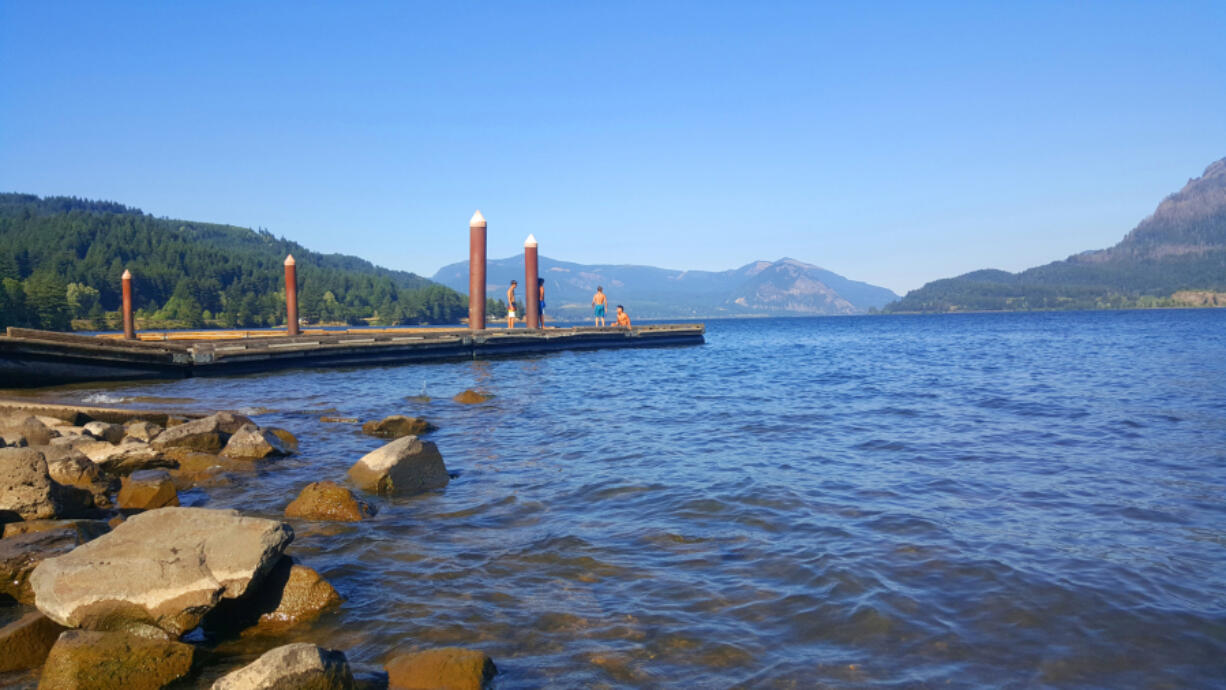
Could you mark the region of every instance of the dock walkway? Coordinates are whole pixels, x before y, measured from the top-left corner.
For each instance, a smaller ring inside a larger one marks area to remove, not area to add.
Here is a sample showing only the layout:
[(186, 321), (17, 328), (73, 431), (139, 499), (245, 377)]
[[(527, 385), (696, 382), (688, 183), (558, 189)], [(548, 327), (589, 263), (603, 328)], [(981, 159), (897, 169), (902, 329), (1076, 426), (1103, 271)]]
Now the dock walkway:
[(34, 387), (76, 382), (141, 379), (166, 379), (261, 372), (279, 369), (379, 365), (533, 354), (561, 350), (688, 345), (703, 344), (705, 328), (702, 324), (646, 325), (630, 329), (586, 327), (533, 329), (369, 329), (338, 331), (315, 330), (292, 336), (269, 331), (143, 333), (138, 341), (9, 327), (0, 340), (0, 387)]

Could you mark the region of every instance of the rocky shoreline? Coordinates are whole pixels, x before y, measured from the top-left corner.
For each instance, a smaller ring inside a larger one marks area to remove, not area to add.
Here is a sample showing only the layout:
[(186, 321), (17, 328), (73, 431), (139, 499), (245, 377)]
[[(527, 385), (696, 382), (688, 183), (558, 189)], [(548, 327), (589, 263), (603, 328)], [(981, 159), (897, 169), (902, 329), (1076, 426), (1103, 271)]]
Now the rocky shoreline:
[[(0, 673), (42, 689), (206, 687), (222, 690), (270, 688), (484, 688), (498, 670), (484, 652), (462, 648), (389, 650), (382, 666), (351, 665), (343, 652), (321, 640), (278, 645), (242, 667), (211, 651), (221, 643), (254, 635), (288, 637), (343, 601), (343, 593), (291, 553), (295, 532), (289, 521), (244, 515), (240, 511), (179, 506), (179, 492), (206, 484), (224, 472), (256, 468), (296, 452), (299, 441), (286, 429), (259, 426), (243, 415), (222, 411), (208, 416), (0, 401), (0, 596), (12, 622), (0, 629)], [(436, 445), (419, 437), (435, 428), (423, 420), (397, 415), (363, 425), (364, 432), (390, 441), (356, 461), (341, 481), (322, 480), (309, 484), (285, 508), (284, 517), (297, 521), (360, 521), (374, 513), (359, 492), (403, 495), (444, 488), (451, 479)], [(202, 678), (219, 676), (210, 686)]]

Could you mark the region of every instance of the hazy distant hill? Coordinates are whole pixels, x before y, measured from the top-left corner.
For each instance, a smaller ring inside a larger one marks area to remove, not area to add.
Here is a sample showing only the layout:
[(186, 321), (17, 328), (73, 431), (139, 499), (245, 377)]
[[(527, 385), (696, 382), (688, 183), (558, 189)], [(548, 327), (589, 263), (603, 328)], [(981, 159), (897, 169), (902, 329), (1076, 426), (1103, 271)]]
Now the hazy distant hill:
[[(590, 315), (590, 299), (598, 285), (603, 286), (613, 304), (622, 303), (637, 318), (661, 318), (735, 316), (854, 314), (881, 307), (898, 297), (887, 289), (851, 280), (815, 266), (786, 258), (775, 262), (759, 261), (730, 271), (682, 271), (634, 265), (585, 265), (540, 257), (541, 277), (546, 278), (548, 311), (564, 319), (587, 319)], [(519, 300), (523, 300), (523, 256), (489, 261), (487, 297), (505, 300), (505, 290), (511, 279), (520, 281)], [(466, 261), (442, 267), (432, 279), (453, 289), (468, 292), (468, 265)]]
[(927, 284), (887, 307), (887, 311), (910, 311), (1007, 310), (1163, 306), (1189, 302), (1181, 291), (1226, 292), (1226, 158), (1211, 164), (1199, 178), (1192, 179), (1178, 192), (1167, 197), (1118, 244), (1105, 250), (1090, 251), (1015, 274), (996, 270), (982, 270)]

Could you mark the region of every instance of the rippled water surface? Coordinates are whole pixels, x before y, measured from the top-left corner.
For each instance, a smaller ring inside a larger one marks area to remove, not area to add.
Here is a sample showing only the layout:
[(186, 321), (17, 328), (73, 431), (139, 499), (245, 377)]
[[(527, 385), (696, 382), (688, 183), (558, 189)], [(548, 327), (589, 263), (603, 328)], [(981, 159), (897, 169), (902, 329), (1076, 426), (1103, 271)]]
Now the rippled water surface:
[[(1226, 685), (1226, 311), (1153, 311), (712, 321), (704, 347), (557, 353), (530, 358), (53, 389), (36, 396), (163, 408), (244, 410), (300, 436), (302, 453), (225, 484), (184, 493), (183, 502), (277, 516), (305, 483), (322, 479), (342, 480), (354, 460), (381, 444), (349, 423), (321, 423), (323, 415), (369, 420), (396, 413), (424, 416), (441, 427), (432, 435), (456, 479), (443, 491), (406, 499), (372, 498), (379, 515), (355, 525), (297, 522), (292, 555), (326, 575), (348, 600), (341, 608), (295, 636), (346, 650), (351, 660), (377, 664), (396, 645), (463, 645), (488, 651), (501, 669), (495, 687), (1192, 687)], [(467, 387), (490, 391), (489, 403), (464, 407), (450, 398)]]

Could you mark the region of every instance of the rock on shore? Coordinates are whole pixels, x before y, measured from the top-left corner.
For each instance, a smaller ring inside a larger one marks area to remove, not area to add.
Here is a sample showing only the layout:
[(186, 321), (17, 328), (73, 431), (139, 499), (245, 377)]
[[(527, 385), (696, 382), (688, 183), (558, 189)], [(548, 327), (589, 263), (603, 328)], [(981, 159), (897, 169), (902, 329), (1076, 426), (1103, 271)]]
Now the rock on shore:
[(273, 520), (243, 517), (236, 511), (195, 508), (162, 508), (132, 516), (109, 533), (62, 556), (41, 561), (30, 576), (37, 608), (64, 626), (100, 629), (143, 629), (153, 626), (176, 638), (194, 627), (221, 598), (238, 598), (265, 576), (294, 537), (290, 525)]
[(212, 690), (353, 690), (357, 685), (345, 655), (340, 651), (325, 649), (309, 643), (296, 643), (275, 648), (265, 653), (254, 662), (220, 678), (212, 686)]
[(50, 477), (45, 459), (41, 452), (28, 448), (2, 448), (0, 452), (0, 522), (9, 522), (17, 520), (55, 518), (61, 507), (58, 486)]
[(38, 687), (42, 690), (110, 690), (120, 688), (127, 690), (155, 690), (187, 675), (191, 669), (196, 649), (191, 645), (169, 640), (152, 639), (119, 632), (70, 630), (61, 634), (47, 658)]

